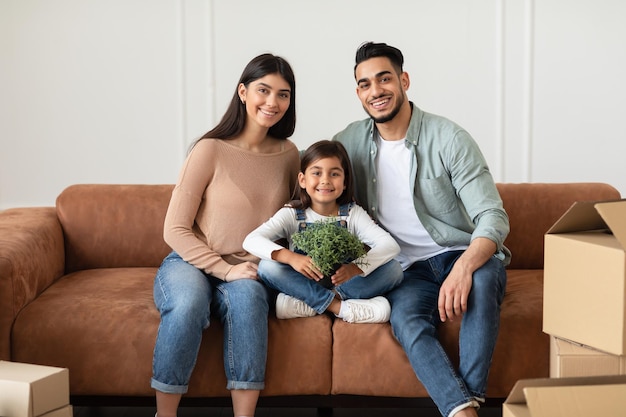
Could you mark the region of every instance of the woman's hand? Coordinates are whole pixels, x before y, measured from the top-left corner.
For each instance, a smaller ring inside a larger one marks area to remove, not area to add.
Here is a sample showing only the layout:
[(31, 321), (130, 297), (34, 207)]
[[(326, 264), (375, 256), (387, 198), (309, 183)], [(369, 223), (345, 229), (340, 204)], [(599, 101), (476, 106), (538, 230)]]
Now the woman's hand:
[(252, 279), (257, 280), (258, 278), (257, 272), (258, 266), (256, 263), (250, 262), (244, 262), (233, 266), (230, 270), (226, 275), (224, 281), (229, 282), (241, 279)]

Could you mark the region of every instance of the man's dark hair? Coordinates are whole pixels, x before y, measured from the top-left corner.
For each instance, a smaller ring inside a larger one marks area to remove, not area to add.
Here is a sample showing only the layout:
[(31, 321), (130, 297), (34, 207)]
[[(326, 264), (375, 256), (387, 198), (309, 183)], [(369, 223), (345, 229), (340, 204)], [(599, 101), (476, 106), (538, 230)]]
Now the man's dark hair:
[(371, 42), (366, 42), (360, 45), (356, 52), (355, 65), (354, 70), (356, 75), (356, 67), (362, 62), (369, 59), (377, 57), (384, 57), (388, 58), (398, 73), (399, 74), (403, 72), (403, 68), (404, 60), (402, 52), (397, 48), (390, 46), (385, 43), (376, 43), (369, 41)]

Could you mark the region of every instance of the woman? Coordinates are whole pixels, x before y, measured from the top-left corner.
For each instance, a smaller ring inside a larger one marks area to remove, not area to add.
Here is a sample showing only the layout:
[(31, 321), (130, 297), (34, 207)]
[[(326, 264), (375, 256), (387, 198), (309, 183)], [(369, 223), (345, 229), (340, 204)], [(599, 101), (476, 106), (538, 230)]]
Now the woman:
[(165, 258), (155, 277), (154, 296), (161, 319), (154, 352), (152, 386), (156, 391), (157, 417), (175, 417), (182, 394), (187, 393), (188, 383), (197, 358), (203, 331), (208, 327), (211, 312), (224, 324), (224, 364), (235, 417), (253, 416), (260, 391), (263, 387), (267, 352), (267, 333), (268, 293), (257, 277), (258, 258), (243, 250), (242, 243), (247, 234), (268, 218), (289, 199), (291, 191), (295, 188), (299, 164), (298, 148), (288, 139), (295, 129), (295, 79), (291, 67), (283, 58), (264, 53), (250, 61), (242, 73), (229, 107), (218, 125), (194, 143), (183, 166), (171, 198), (164, 224), (164, 238), (173, 251)]

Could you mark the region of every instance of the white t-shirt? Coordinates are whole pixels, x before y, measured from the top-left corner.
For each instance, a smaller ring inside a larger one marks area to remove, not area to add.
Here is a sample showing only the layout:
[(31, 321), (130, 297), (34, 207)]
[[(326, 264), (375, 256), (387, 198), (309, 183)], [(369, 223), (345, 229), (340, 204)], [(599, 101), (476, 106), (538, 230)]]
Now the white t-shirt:
[(427, 259), (438, 254), (448, 251), (450, 248), (439, 246), (430, 236), (417, 216), (413, 200), (414, 196), (410, 184), (410, 165), (412, 154), (405, 144), (405, 140), (388, 141), (378, 136), (378, 152), (376, 160), (377, 181), (378, 219), (381, 225), (395, 238), (401, 249), (400, 253), (396, 258), (405, 270), (414, 262)]

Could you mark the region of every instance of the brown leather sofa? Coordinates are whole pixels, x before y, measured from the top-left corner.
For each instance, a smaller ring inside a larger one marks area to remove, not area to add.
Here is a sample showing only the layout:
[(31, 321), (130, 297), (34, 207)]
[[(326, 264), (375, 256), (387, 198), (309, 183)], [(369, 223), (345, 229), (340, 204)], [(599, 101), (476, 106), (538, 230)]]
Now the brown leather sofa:
[[(162, 259), (170, 250), (162, 239), (162, 225), (173, 185), (73, 185), (57, 196), (56, 207), (13, 208), (0, 212), (0, 359), (69, 368), (71, 393), (74, 404), (111, 404), (138, 401), (151, 402), (155, 396), (150, 386), (152, 354), (159, 318), (153, 302), (152, 291), (154, 275)], [(310, 406), (325, 409), (359, 404), (398, 405), (432, 404), (425, 389), (415, 376), (402, 349), (393, 337), (389, 324), (348, 324), (325, 315), (310, 318), (279, 320), (271, 313), (269, 320), (269, 347), (265, 389), (259, 404)], [(501, 329), (489, 377), (488, 397), (503, 400), (518, 379), (549, 376), (549, 339), (542, 329), (543, 235), (574, 201), (620, 199), (619, 191), (609, 185), (596, 183), (542, 184), (502, 184), (497, 185), (510, 218), (511, 232), (505, 243), (514, 255), (508, 270), (508, 284), (501, 316)], [(222, 358), (222, 328), (216, 319), (205, 333), (188, 394), (182, 402), (221, 405), (228, 401)], [(458, 352), (458, 322), (441, 326), (440, 337), (447, 351), (456, 359)]]

